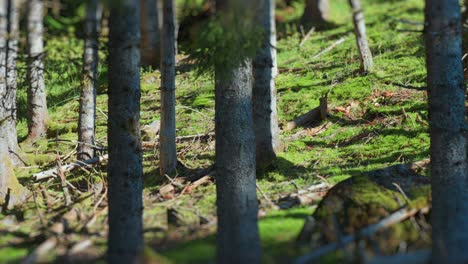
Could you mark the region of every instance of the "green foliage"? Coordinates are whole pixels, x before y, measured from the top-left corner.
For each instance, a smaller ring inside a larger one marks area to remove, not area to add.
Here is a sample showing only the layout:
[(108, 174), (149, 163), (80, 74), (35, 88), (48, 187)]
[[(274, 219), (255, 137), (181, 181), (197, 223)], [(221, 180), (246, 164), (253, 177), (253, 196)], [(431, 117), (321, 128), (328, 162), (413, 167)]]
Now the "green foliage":
[(263, 37), (263, 32), (261, 28), (250, 21), (248, 22), (251, 18), (238, 15), (231, 15), (219, 14), (204, 24), (196, 35), (196, 39), (192, 40), (192, 44), (189, 48), (189, 58), (195, 62), (197, 75), (209, 74), (213, 74), (216, 68), (216, 73), (227, 76), (231, 70), (245, 64), (250, 59), (254, 57)]

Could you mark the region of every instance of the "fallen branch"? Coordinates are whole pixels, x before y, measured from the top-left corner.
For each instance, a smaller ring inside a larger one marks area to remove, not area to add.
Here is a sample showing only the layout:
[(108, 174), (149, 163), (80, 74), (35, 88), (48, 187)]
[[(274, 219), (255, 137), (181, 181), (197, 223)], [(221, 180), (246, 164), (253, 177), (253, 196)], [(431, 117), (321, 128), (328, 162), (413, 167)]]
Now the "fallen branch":
[[(194, 177), (180, 178), (172, 179), (170, 183), (167, 184), (160, 187), (159, 193), (163, 198), (168, 199), (173, 199), (182, 195), (188, 193), (192, 192), (197, 187), (210, 182), (215, 172), (214, 170), (210, 170), (208, 173), (203, 176), (199, 177)], [(181, 190), (178, 195), (175, 193), (179, 191), (177, 190)]]
[[(204, 142), (208, 141), (214, 137), (215, 136), (215, 132), (208, 132), (210, 133), (182, 136), (176, 137), (176, 142), (184, 142), (198, 140), (202, 142)], [(156, 148), (159, 144), (159, 136), (157, 136), (154, 141), (143, 141), (142, 144), (142, 148), (147, 149)]]
[[(61, 166), (61, 171), (64, 173), (69, 172), (75, 169), (85, 167), (105, 161), (109, 158), (107, 154), (106, 155), (98, 157), (97, 157), (83, 161), (77, 161)], [(46, 179), (52, 177), (57, 177), (57, 167), (54, 167), (54, 168), (34, 174), (33, 173), (33, 177), (36, 181), (39, 180)]]
[(328, 122), (318, 127), (317, 127), (305, 130), (301, 130), (294, 134), (288, 137), (284, 138), (284, 141), (292, 141), (297, 140), (303, 136), (307, 135), (311, 137), (315, 136), (324, 132), (334, 123)]
[(330, 46), (323, 50), (318, 53), (312, 57), (312, 60), (316, 59), (326, 53), (333, 49), (345, 41), (347, 37), (343, 37), (339, 39)]
[(304, 189), (299, 190), (296, 192), (290, 194), (279, 199), (278, 204), (279, 204), (279, 208), (283, 209), (287, 209), (291, 208), (295, 206), (300, 206), (309, 205), (314, 202), (318, 201), (325, 196), (328, 190), (333, 186), (326, 183), (322, 183), (313, 185)]
[(320, 98), (320, 104), (319, 106), (304, 114), (287, 123), (285, 130), (288, 131), (300, 126), (303, 126), (309, 123), (316, 122), (318, 122), (326, 119), (328, 112), (327, 96), (325, 96)]
[(401, 222), (416, 214), (420, 212), (426, 213), (430, 209), (427, 207), (420, 209), (413, 209), (403, 208), (391, 214), (375, 224), (370, 225), (360, 230), (356, 233), (345, 236), (339, 241), (326, 245), (308, 254), (302, 256), (298, 258), (293, 262), (296, 264), (303, 264), (312, 262), (324, 255), (340, 248), (346, 245), (351, 243), (359, 238), (360, 239), (368, 237), (383, 229), (384, 229)]
[(62, 162), (59, 155), (57, 157), (57, 170), (56, 172), (60, 179), (61, 183), (62, 190), (64, 195), (65, 203), (65, 204), (67, 207), (71, 205), (72, 202), (66, 181), (65, 175), (62, 169)]
[(304, 37), (299, 44), (299, 48), (307, 41), (315, 30), (315, 27), (312, 27)]

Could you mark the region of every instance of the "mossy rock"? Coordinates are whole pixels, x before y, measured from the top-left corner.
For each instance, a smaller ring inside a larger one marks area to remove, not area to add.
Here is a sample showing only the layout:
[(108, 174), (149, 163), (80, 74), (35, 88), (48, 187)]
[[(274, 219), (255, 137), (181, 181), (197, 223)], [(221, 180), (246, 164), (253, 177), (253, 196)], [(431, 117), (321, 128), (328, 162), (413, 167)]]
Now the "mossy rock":
[[(422, 208), (430, 205), (431, 190), (429, 177), (418, 175), (409, 165), (395, 165), (387, 168), (370, 172), (365, 175), (361, 175), (350, 178), (334, 186), (327, 194), (318, 206), (313, 215), (306, 222), (298, 238), (300, 242), (310, 243), (314, 246), (331, 243), (337, 241), (337, 236), (341, 236), (355, 233), (369, 225), (374, 224), (400, 208), (404, 205), (415, 208)], [(408, 220), (376, 233), (370, 238), (374, 247), (378, 246), (381, 254), (394, 254), (403, 242), (410, 249), (427, 248), (430, 244), (429, 236), (422, 234), (417, 226)]]

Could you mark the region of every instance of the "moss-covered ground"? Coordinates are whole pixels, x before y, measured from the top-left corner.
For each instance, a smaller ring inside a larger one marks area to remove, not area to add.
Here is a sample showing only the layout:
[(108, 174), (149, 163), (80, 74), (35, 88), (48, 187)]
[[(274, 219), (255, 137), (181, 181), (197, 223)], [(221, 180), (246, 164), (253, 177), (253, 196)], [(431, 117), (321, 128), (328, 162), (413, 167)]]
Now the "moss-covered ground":
[[(359, 74), (359, 59), (354, 37), (350, 11), (346, 0), (331, 1), (333, 28), (315, 33), (299, 48), (302, 36), (297, 29), (297, 23), (304, 8), (300, 1), (287, 8), (279, 3), (277, 12), (279, 41), (277, 46), (279, 74), (276, 80), (280, 126), (284, 127), (288, 121), (318, 106), (320, 97), (327, 93), (330, 112), (329, 119), (314, 127), (282, 132), (281, 138), (285, 140), (285, 149), (270, 169), (258, 172), (258, 184), (268, 198), (275, 201), (282, 196), (321, 181), (336, 183), (353, 176), (361, 175), (368, 171), (398, 163), (406, 163), (427, 158), (429, 154), (423, 37), (421, 33), (406, 30), (421, 30), (421, 26), (406, 24), (402, 20), (423, 22), (423, 0), (363, 0), (369, 42), (374, 58), (375, 67), (373, 73), (363, 76)], [(50, 116), (48, 137), (32, 148), (24, 147), (27, 165), (16, 170), (21, 182), (34, 191), (35, 200), (21, 208), (0, 215), (0, 262), (19, 262), (54, 233), (49, 229), (69, 210), (65, 208), (59, 180), (52, 179), (38, 183), (33, 181), (31, 175), (54, 165), (58, 155), (66, 162), (72, 161), (76, 138), (82, 46), (83, 42), (70, 33), (60, 37), (47, 36), (46, 78)], [(152, 257), (175, 263), (209, 263), (214, 261), (215, 247), (215, 184), (198, 187), (190, 193), (165, 201), (158, 195), (160, 187), (169, 181), (158, 173), (158, 150), (147, 148), (144, 152), (144, 212), (145, 238)], [(106, 192), (100, 183), (105, 182), (105, 164), (94, 168), (67, 174), (67, 178), (77, 190), (70, 187), (74, 202), (73, 208), (80, 208), (81, 215), (72, 220), (83, 224), (66, 230), (69, 248), (55, 248), (56, 254), (49, 255), (52, 259), (68, 250), (77, 241), (89, 238), (93, 244), (86, 252), (101, 261), (105, 251), (106, 201), (100, 199)], [(189, 135), (214, 131), (214, 82), (210, 75), (197, 76), (184, 54), (180, 54), (177, 75), (177, 135)], [(307, 216), (313, 212), (313, 206), (296, 207), (284, 210), (273, 210), (263, 195), (259, 193), (261, 214), (260, 229), (265, 263), (287, 263), (301, 252), (294, 241)], [(147, 68), (141, 70), (141, 121), (143, 125), (159, 119), (159, 72)], [(179, 158), (189, 169), (206, 168), (213, 164), (214, 141), (200, 142), (196, 141), (178, 144)], [(102, 146), (106, 145), (107, 100), (106, 67), (104, 63), (100, 66), (100, 87), (98, 92), (97, 141)], [(169, 207), (190, 214), (195, 218), (208, 219), (208, 224), (194, 223), (168, 228), (166, 212)], [(27, 133), (25, 118), (25, 93), (24, 70), (20, 70), (19, 135), (22, 139)], [(316, 59), (312, 57), (343, 36), (344, 42)], [(101, 62), (105, 62), (106, 46), (102, 44)], [(192, 173), (187, 169), (180, 176)], [(99, 192), (85, 191), (98, 188)]]

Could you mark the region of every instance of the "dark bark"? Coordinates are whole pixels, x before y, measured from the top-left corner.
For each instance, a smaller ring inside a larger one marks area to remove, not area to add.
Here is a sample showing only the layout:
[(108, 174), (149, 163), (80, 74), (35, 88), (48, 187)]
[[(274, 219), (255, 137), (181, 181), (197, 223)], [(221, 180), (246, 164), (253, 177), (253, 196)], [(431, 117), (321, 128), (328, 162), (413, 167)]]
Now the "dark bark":
[(90, 0), (87, 4), (86, 12), (85, 31), (85, 44), (83, 56), (83, 77), (81, 90), (80, 103), (78, 133), (78, 138), (79, 142), (78, 147), (78, 160), (84, 160), (93, 158), (95, 154), (94, 148), (95, 142), (95, 130), (96, 108), (96, 94), (98, 83), (97, 74), (98, 76), (98, 48), (99, 26), (101, 15), (101, 10), (98, 0)]
[(160, 135), (160, 169), (161, 175), (175, 176), (176, 172), (177, 161), (176, 142), (175, 97), (175, 49), (176, 45), (175, 30), (175, 10), (173, 0), (163, 0), (163, 20), (161, 53), (162, 57), (161, 70), (161, 112)]
[(158, 4), (158, 0), (140, 0), (141, 6), (141, 24), (140, 26), (142, 38), (141, 41), (141, 63), (145, 66), (150, 65), (156, 68), (160, 66), (161, 60), (161, 55), (160, 53), (161, 47), (159, 15)]
[(46, 95), (44, 78), (43, 49), (43, 0), (31, 0), (26, 3), (28, 3), (28, 12), (27, 16), (28, 32), (27, 36), (28, 46), (28, 89), (27, 93), (28, 97), (28, 142), (33, 143), (38, 139), (46, 135), (46, 125), (48, 113), (47, 110)]
[(254, 110), (253, 115), (255, 127), (256, 147), (256, 156), (257, 168), (264, 168), (270, 165), (276, 157), (276, 153), (281, 150), (281, 144), (279, 134), (275, 85), (275, 78), (277, 74), (276, 51), (276, 35), (274, 11), (275, 9), (275, 4), (274, 0), (262, 0), (263, 3), (259, 18), (259, 24), (263, 27), (265, 35), (261, 48), (257, 51), (257, 55), (253, 62), (254, 85), (253, 90), (253, 106)]
[(139, 71), (140, 55), (139, 51), (140, 35), (139, 27), (140, 19), (140, 8), (139, 1), (129, 0), (123, 0), (111, 7), (109, 44), (110, 48), (109, 57), (109, 71), (108, 76), (109, 88), (108, 93), (109, 97), (108, 106), (109, 115), (108, 130), (109, 161), (108, 166), (108, 177), (109, 187), (108, 194), (109, 212), (108, 263), (135, 263), (143, 248), (142, 212), (143, 208), (142, 199), (142, 153), (140, 137), (140, 78)]
[(260, 263), (260, 244), (258, 235), (257, 216), (258, 207), (256, 194), (255, 139), (252, 111), (252, 82), (251, 65), (247, 64), (232, 70), (229, 77), (218, 78), (226, 73), (217, 74), (215, 87), (216, 113), (216, 173), (218, 229), (217, 240), (217, 253), (218, 263)]
[(459, 4), (457, 0), (426, 0), (425, 17), (426, 21), (425, 25), (427, 80), (430, 120), (431, 152), (432, 208), (432, 263), (468, 263), (468, 252), (465, 247), (468, 243), (468, 227), (467, 223), (468, 213), (468, 183), (467, 140), (465, 136), (467, 125), (465, 121), (465, 90), (461, 58), (462, 30)]
[[(217, 211), (218, 221), (217, 244), (217, 263), (260, 263), (260, 245), (257, 221), (258, 205), (256, 191), (255, 135), (253, 121), (252, 93), (253, 81), (251, 60), (245, 59), (244, 64), (228, 69), (225, 64), (215, 65), (215, 95), (216, 167)], [(254, 14), (248, 12), (256, 10), (251, 6), (255, 1), (221, 0), (216, 2), (217, 11), (222, 19), (223, 26), (232, 26), (240, 20), (247, 25), (254, 22)], [(238, 46), (241, 47), (242, 39), (237, 39)]]
[(18, 145), (16, 125), (17, 119), (16, 92), (17, 94), (17, 71), (16, 66), (18, 47), (19, 27), (18, 10), (19, 4), (17, 0), (7, 0), (8, 23), (7, 32), (8, 32), (6, 56), (6, 100), (3, 105), (3, 109), (7, 111), (9, 118), (7, 119), (5, 124), (7, 133), (6, 138), (8, 145), (10, 151), (17, 152), (19, 149)]
[(329, 19), (329, 4), (328, 0), (305, 0), (305, 7), (303, 15), (301, 19), (301, 24), (307, 28), (315, 27), (320, 28), (324, 27), (328, 24), (327, 20)]
[(361, 73), (368, 73), (372, 70), (373, 66), (373, 61), (371, 52), (368, 43), (366, 33), (366, 28), (364, 18), (364, 14), (361, 5), (360, 0), (348, 0), (351, 7), (353, 18), (354, 29), (356, 38), (356, 41), (359, 53), (361, 65)]

